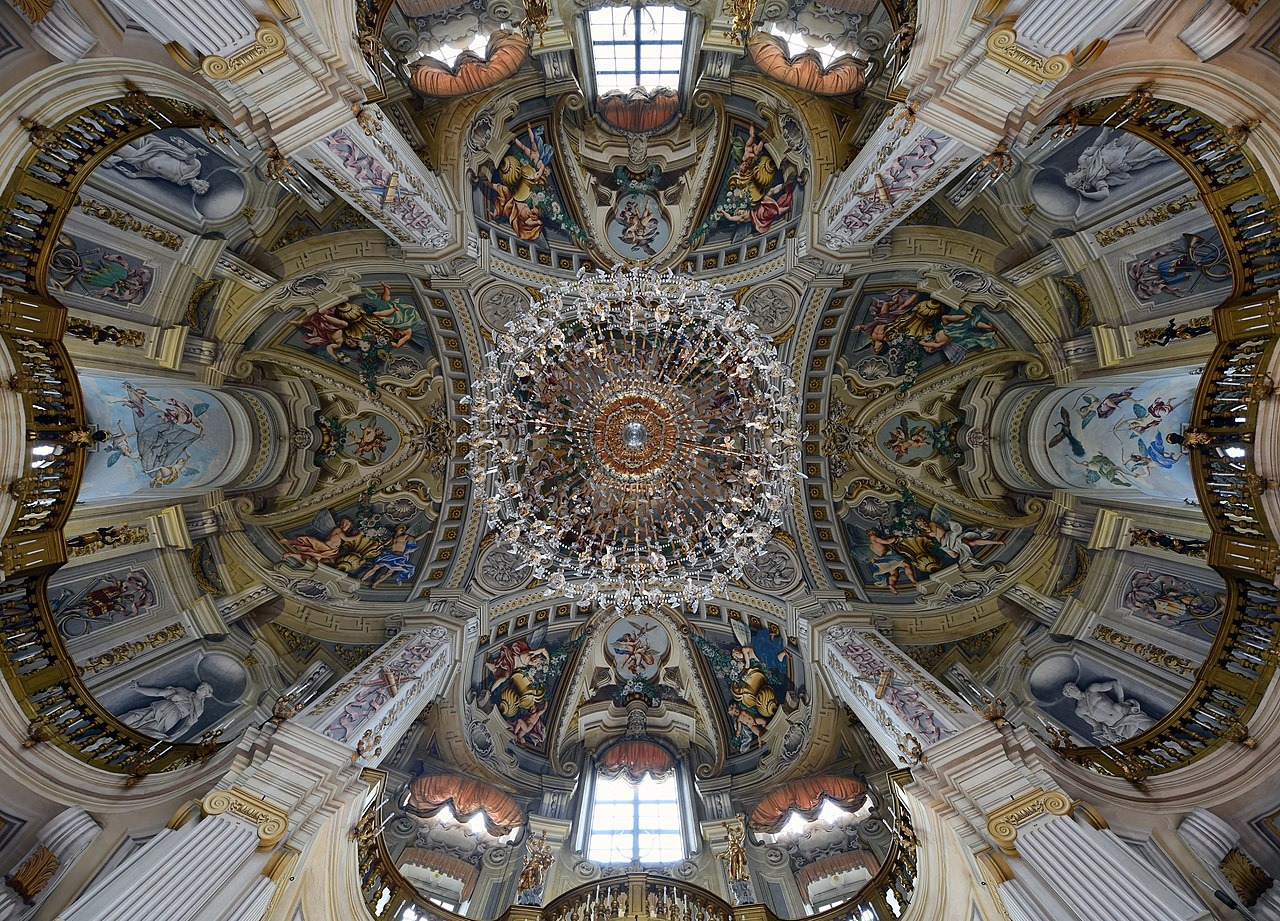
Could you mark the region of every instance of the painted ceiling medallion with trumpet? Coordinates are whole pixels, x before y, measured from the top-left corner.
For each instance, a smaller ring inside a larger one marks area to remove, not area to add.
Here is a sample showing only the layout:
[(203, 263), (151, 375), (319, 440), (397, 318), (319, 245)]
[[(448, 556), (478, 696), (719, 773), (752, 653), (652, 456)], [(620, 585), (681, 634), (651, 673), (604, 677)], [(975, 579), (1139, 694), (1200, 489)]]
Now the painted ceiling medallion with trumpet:
[(545, 583), (547, 594), (605, 605), (635, 608), (647, 603), (691, 604), (724, 592), (730, 578), (740, 578), (758, 558), (791, 507), (794, 480), (799, 468), (799, 412), (795, 387), (777, 353), (734, 300), (712, 284), (683, 275), (636, 267), (592, 272), (543, 288), (526, 313), (507, 325), (468, 394), (472, 475), (482, 492), (483, 508), (502, 545)]

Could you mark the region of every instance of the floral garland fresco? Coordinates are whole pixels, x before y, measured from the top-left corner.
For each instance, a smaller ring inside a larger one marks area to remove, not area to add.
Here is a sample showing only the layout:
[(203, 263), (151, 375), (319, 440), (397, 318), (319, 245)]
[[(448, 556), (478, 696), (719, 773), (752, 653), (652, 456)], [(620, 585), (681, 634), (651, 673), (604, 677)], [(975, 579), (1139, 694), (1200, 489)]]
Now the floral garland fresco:
[(507, 151), (496, 164), (482, 169), (474, 184), (478, 217), (482, 222), (507, 230), (523, 241), (530, 242), (544, 239), (548, 231), (584, 246), (588, 240), (583, 230), (569, 215), (554, 177), (555, 149), (547, 140), (548, 127), (530, 122), (513, 134)]
[(893, 595), (919, 590), (925, 580), (953, 566), (980, 568), (990, 565), (996, 555), (1007, 556), (1011, 532), (969, 524), (953, 516), (952, 512), (940, 505), (928, 506), (918, 501), (912, 490), (903, 489), (899, 498), (891, 500), (874, 494), (866, 495), (845, 510), (842, 519), (846, 540), (861, 578), (869, 588), (886, 589)]
[(734, 634), (729, 644), (692, 632), (688, 636), (713, 673), (722, 697), (729, 730), (729, 749), (740, 754), (763, 751), (765, 734), (778, 716), (796, 708), (798, 697), (803, 694), (804, 672), (802, 663), (788, 648), (783, 630), (777, 624), (758, 622), (753, 617), (750, 625), (734, 619), (730, 624)]
[(351, 506), (320, 512), (309, 525), (288, 530), (274, 538), (281, 562), (296, 568), (324, 565), (356, 578), (368, 589), (400, 589), (412, 584), (434, 526), (435, 512), (424, 510), (406, 496), (388, 498), (377, 495), (371, 485)]
[(356, 374), (371, 395), (378, 394), (378, 378), (386, 374), (407, 380), (438, 359), (426, 328), (417, 294), (407, 279), (365, 277), (362, 281), (361, 293), (340, 303), (309, 310), (305, 309), (285, 320), (290, 330), (284, 342), (346, 368)]
[[(346, 189), (348, 198), (392, 236), (400, 242), (438, 248), (446, 243), (449, 235), (445, 222), (444, 206), (438, 190), (431, 187), (435, 180), (430, 173), (421, 173), (411, 166), (412, 161), (395, 149), (390, 136), (368, 131), (362, 135), (342, 127), (311, 146), (311, 151), (318, 156), (307, 157), (305, 163), (333, 187)], [(336, 166), (347, 178), (334, 171)]]
[(662, 167), (652, 163), (644, 174), (636, 175), (621, 166), (616, 167), (611, 180), (616, 190), (616, 198), (610, 211), (605, 237), (615, 253), (626, 259), (637, 260), (656, 255), (666, 247), (671, 237), (670, 219), (659, 198), (660, 190), (671, 184), (670, 176), (664, 179)]
[(796, 166), (788, 161), (778, 162), (766, 148), (768, 139), (755, 124), (736, 124), (731, 128), (729, 160), (710, 213), (689, 235), (690, 245), (712, 244), (751, 233), (768, 234), (776, 222), (786, 220), (801, 209), (803, 188)]
[(341, 459), (352, 459), (363, 465), (375, 465), (395, 453), (399, 446), (401, 438), (398, 428), (391, 420), (374, 413), (363, 413), (357, 416), (346, 416), (340, 413), (317, 412), (316, 417), (322, 440), (315, 450), (315, 459), (318, 465), (326, 460)]
[(904, 412), (883, 424), (876, 440), (894, 462), (906, 466), (917, 466), (927, 459), (938, 459), (950, 464), (959, 463), (963, 458), (963, 453), (956, 442), (956, 433), (962, 421), (958, 418), (945, 418), (936, 422), (911, 412)]
[(916, 120), (907, 107), (899, 106), (861, 150), (839, 180), (830, 184), (824, 200), (822, 239), (827, 245), (842, 248), (874, 242), (903, 220), (954, 172), (973, 159), (973, 152), (961, 142)]

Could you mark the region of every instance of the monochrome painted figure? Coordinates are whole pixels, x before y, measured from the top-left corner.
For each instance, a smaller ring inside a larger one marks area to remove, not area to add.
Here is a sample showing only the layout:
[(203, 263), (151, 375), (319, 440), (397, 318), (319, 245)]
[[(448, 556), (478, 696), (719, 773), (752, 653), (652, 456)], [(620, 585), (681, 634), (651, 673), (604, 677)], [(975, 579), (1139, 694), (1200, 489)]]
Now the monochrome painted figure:
[(129, 687), (136, 692), (145, 696), (159, 698), (153, 704), (127, 712), (120, 716), (120, 721), (143, 734), (172, 740), (181, 736), (195, 725), (203, 714), (206, 700), (213, 695), (213, 688), (208, 682), (202, 682), (193, 690), (181, 687), (156, 688), (139, 685), (136, 680), (129, 683)]

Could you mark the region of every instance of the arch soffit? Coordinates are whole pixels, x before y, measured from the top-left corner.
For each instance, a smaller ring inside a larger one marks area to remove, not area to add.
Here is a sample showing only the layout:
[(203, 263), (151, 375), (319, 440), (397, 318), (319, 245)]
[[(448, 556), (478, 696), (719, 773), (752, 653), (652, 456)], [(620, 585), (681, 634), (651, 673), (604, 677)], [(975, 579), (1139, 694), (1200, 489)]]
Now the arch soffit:
[(1244, 145), (1258, 160), (1273, 185), (1280, 185), (1280, 125), (1274, 121), (1272, 113), (1280, 110), (1280, 94), (1273, 93), (1225, 68), (1196, 61), (1152, 64), (1147, 58), (1084, 72), (1075, 71), (1053, 90), (1041, 111), (1042, 117), (1024, 130), (1032, 134), (1053, 123), (1061, 111), (1069, 105), (1114, 96), (1124, 97), (1136, 87), (1145, 86), (1159, 99), (1191, 106), (1206, 116), (1229, 127), (1254, 119), (1261, 121)]

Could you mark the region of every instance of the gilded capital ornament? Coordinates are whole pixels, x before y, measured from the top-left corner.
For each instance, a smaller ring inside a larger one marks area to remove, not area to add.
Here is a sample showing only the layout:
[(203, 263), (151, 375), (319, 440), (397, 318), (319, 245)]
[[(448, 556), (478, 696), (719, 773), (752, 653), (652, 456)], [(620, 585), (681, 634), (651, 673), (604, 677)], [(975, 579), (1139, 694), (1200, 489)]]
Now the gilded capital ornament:
[(283, 809), (273, 805), (238, 788), (233, 787), (228, 790), (214, 790), (201, 801), (201, 816), (228, 814), (243, 819), (256, 827), (259, 840), (258, 851), (267, 850), (282, 840), (288, 825), (288, 813)]
[(1031, 791), (996, 809), (987, 815), (987, 830), (1002, 852), (1011, 857), (1019, 856), (1014, 844), (1019, 827), (1043, 815), (1066, 816), (1072, 809), (1072, 801), (1064, 793), (1036, 788)]

